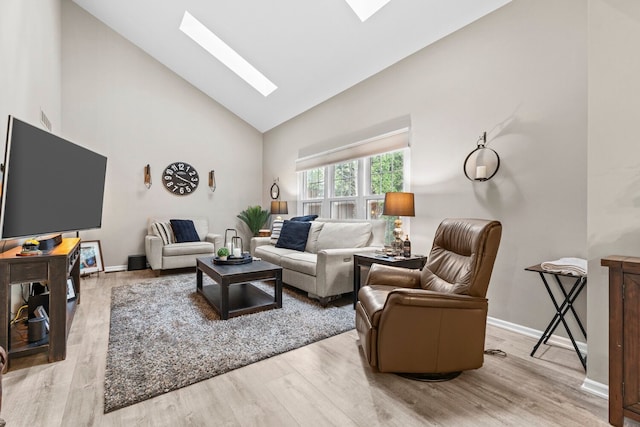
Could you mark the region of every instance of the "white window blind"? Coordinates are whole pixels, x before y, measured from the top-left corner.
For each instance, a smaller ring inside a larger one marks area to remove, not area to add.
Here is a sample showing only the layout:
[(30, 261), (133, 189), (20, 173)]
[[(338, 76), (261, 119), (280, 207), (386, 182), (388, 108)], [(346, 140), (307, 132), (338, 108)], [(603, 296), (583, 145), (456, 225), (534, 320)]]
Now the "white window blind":
[(340, 138), (300, 149), (296, 163), (296, 171), (302, 171), (333, 164), (401, 149), (409, 147), (410, 123), (410, 118), (406, 116), (383, 124), (351, 136)]

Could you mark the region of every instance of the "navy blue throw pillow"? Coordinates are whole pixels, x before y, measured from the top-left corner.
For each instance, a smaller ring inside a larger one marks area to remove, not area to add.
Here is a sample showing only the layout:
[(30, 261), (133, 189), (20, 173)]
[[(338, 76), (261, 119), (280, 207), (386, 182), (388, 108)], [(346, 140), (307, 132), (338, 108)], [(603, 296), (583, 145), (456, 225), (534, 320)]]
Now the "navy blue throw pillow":
[(311, 223), (309, 222), (304, 222), (285, 220), (278, 240), (275, 246), (279, 248), (284, 248), (299, 251), (304, 251), (306, 244)]
[(289, 220), (291, 221), (306, 222), (315, 220), (318, 216), (319, 215), (305, 215), (307, 216), (304, 216), (294, 217)]
[(190, 242), (196, 242), (201, 241), (196, 231), (192, 220), (185, 220), (171, 219), (170, 221), (177, 243)]

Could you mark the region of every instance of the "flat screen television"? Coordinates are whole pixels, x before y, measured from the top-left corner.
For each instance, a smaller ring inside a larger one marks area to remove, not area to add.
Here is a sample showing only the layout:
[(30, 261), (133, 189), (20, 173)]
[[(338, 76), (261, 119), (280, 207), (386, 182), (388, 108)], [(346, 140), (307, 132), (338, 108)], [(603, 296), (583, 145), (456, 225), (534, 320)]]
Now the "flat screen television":
[(106, 157), (64, 139), (44, 130), (9, 116), (5, 153), (0, 206), (0, 239), (31, 237), (98, 228), (101, 228), (104, 190), (107, 159)]

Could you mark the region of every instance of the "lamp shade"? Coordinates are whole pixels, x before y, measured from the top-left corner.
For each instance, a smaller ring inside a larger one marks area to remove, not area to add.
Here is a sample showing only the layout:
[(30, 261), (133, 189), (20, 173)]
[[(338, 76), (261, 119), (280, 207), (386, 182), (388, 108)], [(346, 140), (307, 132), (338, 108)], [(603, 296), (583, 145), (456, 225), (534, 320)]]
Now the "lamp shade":
[(394, 216), (408, 216), (412, 217), (415, 216), (414, 199), (414, 193), (402, 192), (389, 192), (385, 194), (383, 213), (383, 215)]
[(271, 201), (271, 214), (288, 214), (288, 206), (286, 201)]

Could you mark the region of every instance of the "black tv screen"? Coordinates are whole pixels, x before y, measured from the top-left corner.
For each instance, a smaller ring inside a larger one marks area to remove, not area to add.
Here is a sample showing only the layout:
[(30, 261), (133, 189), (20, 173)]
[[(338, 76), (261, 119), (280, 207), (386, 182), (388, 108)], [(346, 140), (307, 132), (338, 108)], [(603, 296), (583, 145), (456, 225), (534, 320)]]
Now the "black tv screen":
[(107, 158), (46, 131), (10, 116), (6, 143), (0, 212), (0, 230), (2, 239), (25, 237), (35, 237), (46, 234), (101, 228), (104, 189)]

